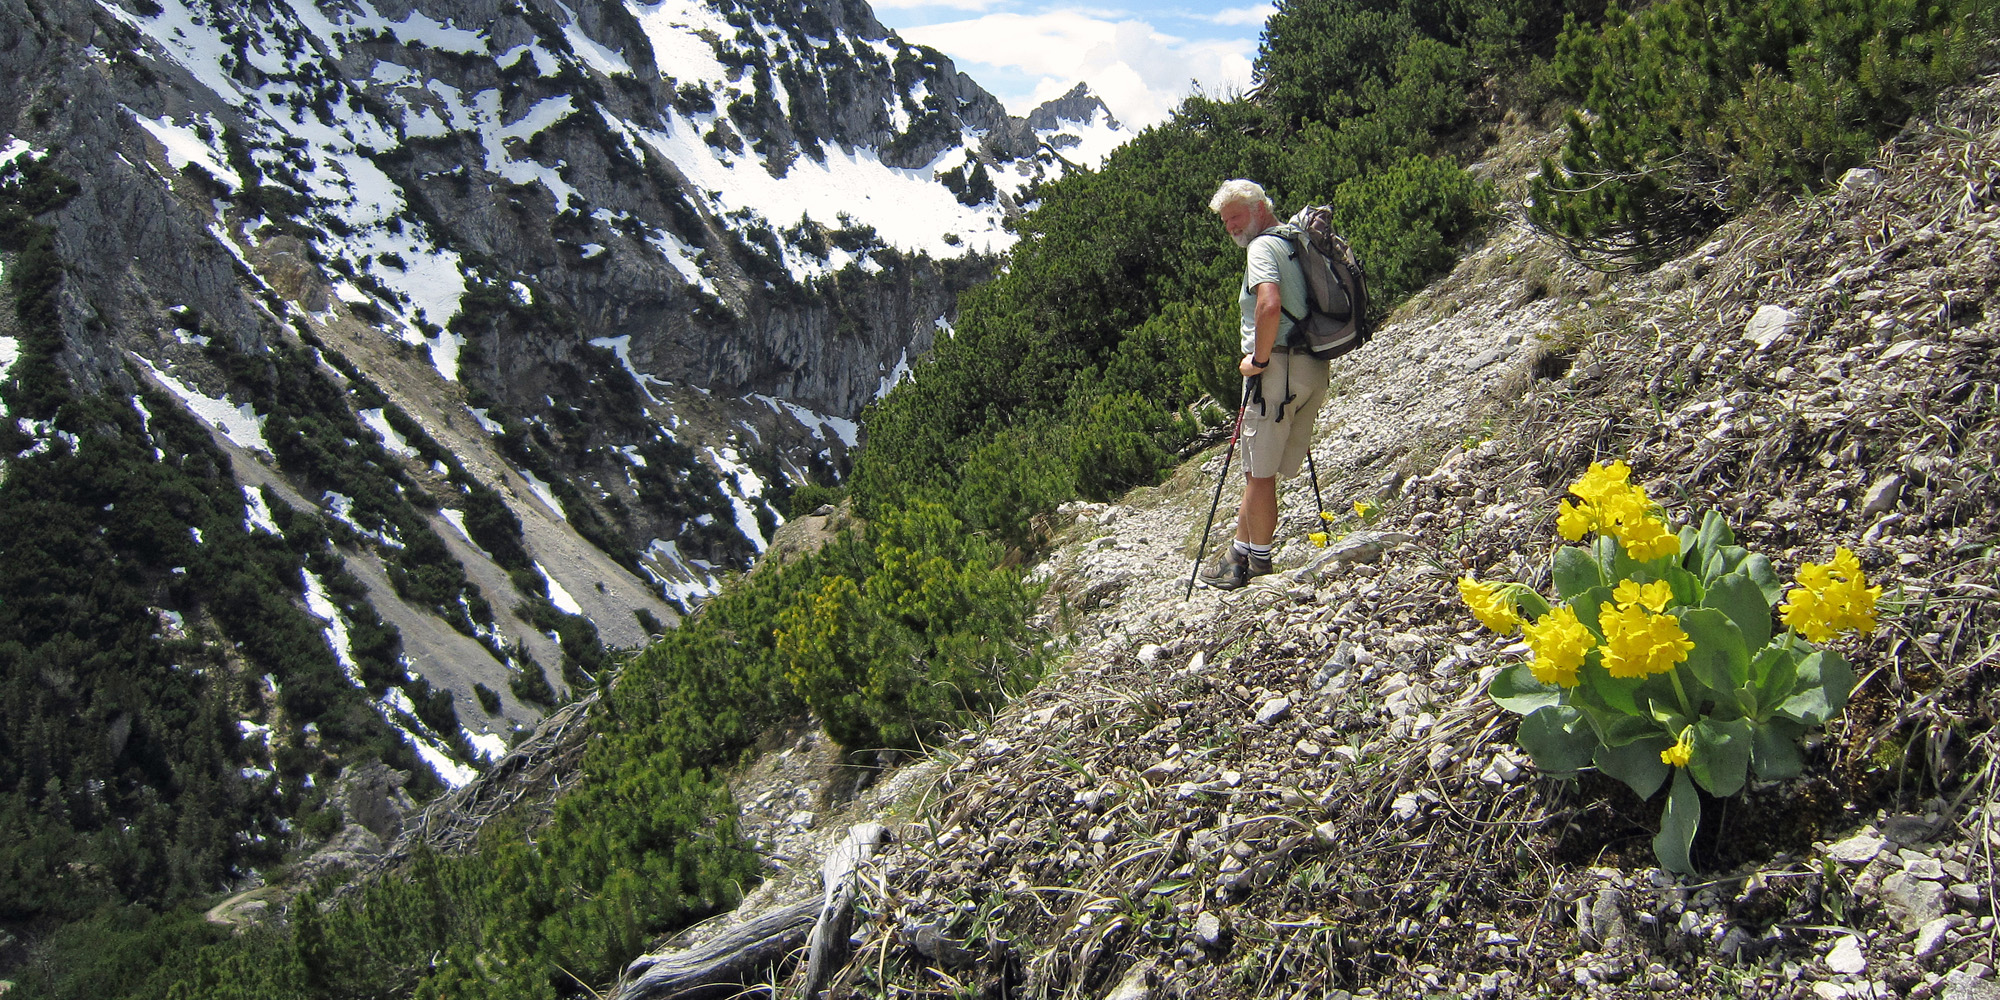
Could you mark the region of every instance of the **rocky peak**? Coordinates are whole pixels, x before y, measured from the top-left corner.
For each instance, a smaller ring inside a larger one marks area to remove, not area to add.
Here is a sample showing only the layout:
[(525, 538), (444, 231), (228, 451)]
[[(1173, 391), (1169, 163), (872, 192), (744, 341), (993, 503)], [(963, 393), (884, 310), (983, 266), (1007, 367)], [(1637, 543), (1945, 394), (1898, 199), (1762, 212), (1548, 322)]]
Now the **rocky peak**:
[(1113, 129), (1122, 128), (1101, 100), (1090, 91), (1087, 84), (1080, 82), (1069, 91), (1036, 107), (1025, 117), (1029, 126), (1038, 131), (1050, 131), (1060, 129), (1066, 123), (1074, 123), (1088, 126), (1100, 124)]

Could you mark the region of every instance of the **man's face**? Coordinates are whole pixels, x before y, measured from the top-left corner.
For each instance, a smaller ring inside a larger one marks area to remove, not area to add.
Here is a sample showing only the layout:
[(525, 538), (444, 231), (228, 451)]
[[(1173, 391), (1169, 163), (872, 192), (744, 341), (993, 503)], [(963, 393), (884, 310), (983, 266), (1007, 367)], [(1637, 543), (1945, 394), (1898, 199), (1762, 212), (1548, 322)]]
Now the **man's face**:
[(1222, 207), (1219, 214), (1227, 232), (1238, 246), (1247, 247), (1252, 239), (1268, 226), (1259, 225), (1265, 214), (1261, 205), (1243, 202), (1233, 202)]

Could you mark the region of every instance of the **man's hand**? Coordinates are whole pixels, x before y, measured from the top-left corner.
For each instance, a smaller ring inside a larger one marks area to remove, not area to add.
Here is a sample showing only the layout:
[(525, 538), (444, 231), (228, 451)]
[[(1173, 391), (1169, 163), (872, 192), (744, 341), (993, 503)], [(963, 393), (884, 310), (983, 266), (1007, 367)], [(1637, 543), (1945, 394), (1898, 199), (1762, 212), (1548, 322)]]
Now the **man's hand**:
[(1269, 368), (1268, 361), (1263, 366), (1255, 363), (1254, 353), (1245, 353), (1239, 363), (1239, 372), (1246, 377), (1255, 377), (1264, 373)]

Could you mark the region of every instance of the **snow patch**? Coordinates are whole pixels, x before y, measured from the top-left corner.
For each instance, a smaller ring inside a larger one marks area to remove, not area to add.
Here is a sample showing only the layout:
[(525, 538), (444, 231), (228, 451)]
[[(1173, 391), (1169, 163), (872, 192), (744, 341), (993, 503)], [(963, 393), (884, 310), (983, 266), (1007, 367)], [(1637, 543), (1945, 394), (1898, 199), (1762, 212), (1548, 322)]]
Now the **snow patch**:
[[(12, 365), (19, 359), (18, 341), (11, 337), (0, 336), (0, 380), (5, 380)], [(0, 417), (5, 417), (9, 415), (4, 402), (0, 402)]]
[(886, 374), (880, 380), (875, 398), (880, 399), (886, 397), (893, 388), (905, 378), (911, 377), (912, 373), (907, 347), (902, 352), (896, 365)]
[(202, 395), (154, 366), (150, 360), (140, 357), (141, 361), (153, 376), (175, 394), (194, 415), (220, 432), (233, 443), (246, 450), (269, 453), (269, 448), (263, 436), (265, 417), (258, 415), (249, 403), (232, 406), (226, 398), (218, 399)]
[(654, 538), (646, 552), (649, 561), (643, 561), (640, 566), (661, 590), (664, 597), (686, 610), (691, 610), (694, 604), (719, 592), (721, 584), (714, 575), (706, 572), (708, 565), (698, 560), (690, 560), (683, 557), (675, 542)]
[(551, 487), (528, 469), (523, 468), (517, 470), (532, 491), (548, 508), (557, 518), (566, 521), (566, 516)]
[(749, 498), (760, 498), (763, 491), (762, 481), (742, 460), (734, 448), (719, 449), (705, 448), (711, 460), (723, 474), (723, 491), (734, 509), (735, 521), (738, 531), (755, 546), (760, 555), (767, 549), (768, 543), (758, 522), (755, 509), (749, 502)]
[[(240, 189), (243, 183), (239, 173), (227, 166), (211, 147), (199, 137), (194, 129), (175, 124), (169, 115), (152, 120), (125, 108), (164, 147), (170, 166), (177, 172), (192, 162), (233, 189)], [(223, 127), (211, 116), (203, 116), (211, 135), (219, 135)]]
[(467, 731), (466, 739), (479, 754), (490, 762), (496, 762), (506, 755), (508, 749), (506, 740), (498, 734), (488, 733), (473, 734)]
[(605, 338), (597, 338), (589, 341), (590, 345), (612, 350), (617, 359), (634, 381), (655, 405), (663, 402), (659, 397), (653, 394), (651, 387), (656, 385), (666, 387), (672, 384), (647, 373), (640, 372), (633, 364), (630, 357), (630, 335), (621, 335), (617, 337)]
[(584, 614), (583, 610), (576, 600), (544, 566), (537, 561), (533, 565), (544, 579), (551, 602), (560, 610), (567, 614), (580, 616)]
[(358, 411), (357, 415), (365, 425), (375, 432), (380, 439), (384, 448), (394, 454), (405, 458), (419, 456), (419, 451), (410, 445), (404, 437), (387, 421), (385, 408), (372, 408)]
[(810, 430), (816, 440), (826, 441), (825, 431), (831, 431), (848, 448), (857, 447), (859, 428), (854, 421), (843, 418), (829, 416), (784, 399), (752, 393), (748, 398), (765, 404), (775, 412), (789, 415), (801, 425)]
[(575, 13), (561, 0), (556, 0), (557, 6), (561, 8), (568, 19), (563, 29), (564, 36), (580, 59), (592, 68), (606, 76), (632, 75), (633, 71), (622, 55), (591, 38), (580, 30)]
[(503, 425), (491, 419), (486, 408), (475, 408), (467, 407), (468, 411), (485, 431), (495, 435), (504, 434), (506, 429)]
[(265, 501), (261, 490), (254, 486), (246, 485), (242, 487), (245, 499), (246, 516), (244, 526), (246, 533), (254, 529), (260, 529), (275, 536), (283, 537), (282, 533)]

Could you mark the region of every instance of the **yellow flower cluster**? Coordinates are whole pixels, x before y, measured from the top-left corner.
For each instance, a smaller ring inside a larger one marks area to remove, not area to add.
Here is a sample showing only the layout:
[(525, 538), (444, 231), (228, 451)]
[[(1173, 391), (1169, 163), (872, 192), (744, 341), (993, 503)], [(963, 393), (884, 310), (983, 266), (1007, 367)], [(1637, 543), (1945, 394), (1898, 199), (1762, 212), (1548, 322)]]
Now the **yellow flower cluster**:
[(1353, 503), (1354, 514), (1365, 524), (1373, 523), (1372, 522), (1380, 510), (1380, 506), (1355, 499)]
[(1683, 731), (1675, 744), (1661, 752), (1660, 756), (1663, 763), (1676, 767), (1686, 767), (1690, 763), (1693, 750), (1691, 739), (1692, 726)]
[(1522, 625), (1514, 602), (1503, 588), (1479, 582), (1469, 575), (1458, 580), (1458, 588), (1462, 599), (1486, 627), (1498, 633), (1509, 634)]
[(1592, 530), (1606, 533), (1618, 538), (1631, 558), (1643, 562), (1679, 553), (1680, 540), (1654, 512), (1655, 506), (1642, 487), (1629, 484), (1631, 469), (1620, 459), (1607, 466), (1593, 462), (1581, 479), (1571, 486), (1570, 492), (1582, 500), (1582, 504), (1574, 506), (1566, 499), (1561, 502), (1558, 523), (1559, 532), (1566, 540), (1579, 541)]
[(1608, 674), (1616, 678), (1636, 678), (1667, 672), (1686, 659), (1695, 646), (1674, 616), (1661, 613), (1672, 598), (1671, 586), (1663, 581), (1641, 584), (1626, 579), (1614, 590), (1613, 601), (1600, 608), (1598, 624), (1605, 637), (1603, 664)]
[(1838, 549), (1831, 564), (1803, 564), (1797, 575), (1798, 587), (1787, 592), (1787, 602), (1779, 607), (1783, 622), (1812, 642), (1828, 641), (1844, 630), (1871, 632), (1876, 628), (1875, 605), (1882, 591), (1881, 586), (1869, 587), (1856, 554), (1845, 547)]
[(1573, 687), (1578, 684), (1577, 673), (1587, 655), (1597, 644), (1596, 638), (1578, 618), (1573, 608), (1564, 606), (1553, 609), (1537, 621), (1521, 627), (1533, 655), (1529, 666), (1534, 677), (1545, 684)]

